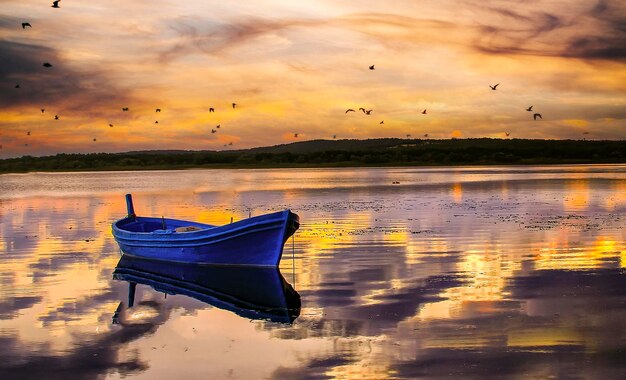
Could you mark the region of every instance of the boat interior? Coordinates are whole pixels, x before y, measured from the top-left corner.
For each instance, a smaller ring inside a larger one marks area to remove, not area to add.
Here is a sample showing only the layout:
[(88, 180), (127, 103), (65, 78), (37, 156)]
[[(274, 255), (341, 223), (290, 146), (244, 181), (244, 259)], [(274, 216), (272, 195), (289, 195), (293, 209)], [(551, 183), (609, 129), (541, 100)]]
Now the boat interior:
[(191, 232), (214, 227), (215, 226), (193, 222), (173, 219), (157, 218), (150, 218), (138, 217), (133, 220), (129, 219), (120, 220), (117, 224), (117, 227), (123, 230), (131, 232), (160, 233), (169, 233), (176, 232), (178, 233)]

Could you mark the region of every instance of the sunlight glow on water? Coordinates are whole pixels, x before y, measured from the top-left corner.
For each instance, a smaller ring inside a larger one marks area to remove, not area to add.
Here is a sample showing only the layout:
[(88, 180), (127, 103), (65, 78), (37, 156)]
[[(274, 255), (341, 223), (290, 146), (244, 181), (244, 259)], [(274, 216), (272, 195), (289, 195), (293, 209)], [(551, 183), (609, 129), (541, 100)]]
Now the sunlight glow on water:
[[(0, 175), (0, 375), (37, 377), (48, 371), (71, 371), (76, 378), (137, 376), (148, 378), (287, 378), (291, 377), (388, 378), (440, 377), (454, 374), (480, 378), (499, 371), (530, 376), (612, 377), (626, 370), (619, 356), (626, 352), (626, 231), (626, 165), (594, 165), (590, 166), (346, 169), (206, 170), (106, 173)], [(136, 213), (219, 224), (289, 207), (301, 217), (301, 228), (286, 245), (281, 265), (282, 276), (298, 291), (303, 307), (292, 325), (247, 318), (183, 295), (165, 295), (145, 285), (137, 284), (134, 305), (129, 307), (128, 282), (111, 279), (120, 255), (110, 231), (112, 222), (125, 215), (124, 193), (134, 193)], [(111, 323), (117, 309), (121, 323)]]

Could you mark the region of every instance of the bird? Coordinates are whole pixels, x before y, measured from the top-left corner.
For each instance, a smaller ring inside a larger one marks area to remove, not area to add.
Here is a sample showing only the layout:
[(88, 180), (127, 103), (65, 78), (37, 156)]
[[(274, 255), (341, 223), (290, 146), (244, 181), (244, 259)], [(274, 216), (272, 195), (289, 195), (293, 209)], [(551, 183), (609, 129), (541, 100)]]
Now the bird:
[(54, 4), (50, 7), (56, 8), (60, 8), (59, 3), (62, 0), (56, 0), (51, 3)]
[(364, 111), (366, 115), (370, 115), (373, 110), (371, 109), (369, 110)]
[(429, 136), (428, 133), (424, 134), (425, 139), (426, 138), (430, 137)]
[(351, 112), (355, 112), (355, 110), (350, 108), (351, 109), (348, 109), (344, 112), (346, 113)]
[(384, 120), (382, 122), (381, 120), (379, 124), (384, 124)]
[(533, 107), (533, 105), (529, 106), (527, 109), (526, 107), (526, 111), (527, 111), (531, 112)]
[(233, 144), (233, 142), (229, 142), (229, 144), (227, 145), (232, 146)]
[(17, 83), (15, 86), (16, 89), (19, 89), (20, 87), (19, 83), (18, 85)]
[(332, 138), (335, 139), (336, 139), (336, 135), (333, 135)]
[(210, 107), (209, 110), (209, 112), (215, 112), (214, 108), (212, 107)]
[(47, 67), (48, 68), (52, 67), (52, 63), (51, 65), (49, 62), (45, 62), (44, 64), (43, 62), (43, 67)]
[(96, 142), (97, 141), (96, 138), (93, 138), (93, 141)]
[(211, 129), (211, 133), (213, 134), (217, 132), (215, 129)]
[(420, 113), (425, 114), (427, 114), (427, 110), (425, 109)]
[(510, 132), (505, 132), (505, 134), (507, 137), (510, 136)]
[(54, 118), (55, 120), (59, 120), (59, 116), (57, 115), (55, 115)]
[(232, 107), (234, 110), (237, 105), (236, 103), (232, 103)]
[(294, 138), (298, 138), (298, 133), (294, 133)]
[(538, 118), (542, 119), (542, 115), (538, 113), (534, 113), (533, 116), (534, 120), (538, 120), (536, 119)]
[(44, 113), (45, 111), (45, 109), (43, 108), (41, 108), (41, 113)]
[(31, 133), (30, 131), (29, 131), (27, 131), (27, 135), (29, 135), (30, 137)]
[(219, 124), (215, 127), (218, 129), (220, 128), (221, 124)]
[(586, 131), (581, 134), (586, 135), (587, 135), (591, 132)]
[(158, 124), (159, 123), (158, 119), (156, 122), (155, 120), (155, 124)]
[(409, 138), (411, 137), (411, 134), (406, 134), (406, 137)]
[(113, 128), (111, 127), (115, 126), (113, 124), (109, 124), (109, 127)]
[(370, 66), (369, 67), (370, 70), (375, 70), (375, 65), (372, 65)]
[(23, 29), (25, 29), (27, 26), (32, 28), (32, 25), (30, 23), (26, 22), (22, 22), (21, 24)]
[(490, 88), (495, 91), (497, 87), (500, 83), (498, 83), (494, 85), (493, 86), (489, 85)]
[(158, 108), (154, 111), (157, 112), (161, 112), (161, 110), (162, 109)]
[(124, 107), (123, 106), (122, 111), (127, 111), (130, 109), (128, 107)]
[(359, 109), (361, 112), (362, 110), (364, 114), (365, 113), (365, 109), (362, 107), (360, 107)]

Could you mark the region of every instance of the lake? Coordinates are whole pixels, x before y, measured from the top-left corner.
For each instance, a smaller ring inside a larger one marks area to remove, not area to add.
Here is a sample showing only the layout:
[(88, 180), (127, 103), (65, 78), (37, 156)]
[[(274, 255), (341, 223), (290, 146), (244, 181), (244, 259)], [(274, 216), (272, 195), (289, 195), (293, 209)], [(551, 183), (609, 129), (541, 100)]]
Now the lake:
[[(624, 378), (626, 368), (626, 165), (570, 165), (562, 166), (208, 170), (8, 174), (0, 176), (0, 379), (31, 378), (262, 379), (353, 378), (362, 379), (445, 378), (564, 378), (577, 379)], [(202, 272), (198, 277), (222, 286), (221, 294), (242, 286), (255, 293), (252, 301), (263, 303), (267, 297), (292, 303), (291, 315), (287, 320), (266, 315), (248, 303), (189, 296), (158, 286), (130, 282), (113, 274), (121, 254), (111, 234), (111, 222), (126, 216), (124, 193), (133, 193), (137, 215), (162, 216), (218, 224), (287, 208), (300, 215), (301, 227), (285, 246), (278, 277), (223, 271)]]

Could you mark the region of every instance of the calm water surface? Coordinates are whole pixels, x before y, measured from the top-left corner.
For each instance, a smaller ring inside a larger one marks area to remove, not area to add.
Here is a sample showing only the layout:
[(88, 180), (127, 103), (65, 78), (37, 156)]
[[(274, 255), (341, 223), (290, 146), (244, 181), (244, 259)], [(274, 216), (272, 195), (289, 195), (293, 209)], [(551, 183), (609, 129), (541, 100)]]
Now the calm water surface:
[[(626, 165), (588, 166), (338, 169), (208, 170), (0, 175), (0, 378), (109, 378), (136, 377), (152, 379), (191, 378), (277, 379), (334, 378), (384, 379), (417, 378), (560, 378), (577, 379), (624, 378), (626, 372)], [(129, 282), (113, 274), (121, 255), (111, 235), (111, 223), (125, 215), (124, 193), (133, 192), (138, 215), (170, 217), (219, 224), (288, 207), (300, 215), (302, 224), (294, 239), (287, 242), (280, 270), (288, 285), (274, 287), (277, 276), (218, 273), (204, 276), (226, 287), (261, 283), (264, 293), (256, 298), (289, 299), (282, 291), (295, 290), (300, 298), (292, 321), (193, 297), (139, 283), (131, 295)]]

